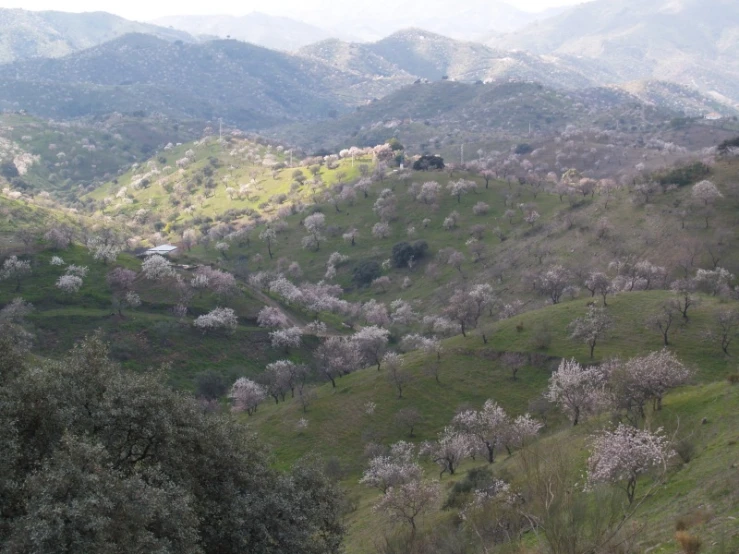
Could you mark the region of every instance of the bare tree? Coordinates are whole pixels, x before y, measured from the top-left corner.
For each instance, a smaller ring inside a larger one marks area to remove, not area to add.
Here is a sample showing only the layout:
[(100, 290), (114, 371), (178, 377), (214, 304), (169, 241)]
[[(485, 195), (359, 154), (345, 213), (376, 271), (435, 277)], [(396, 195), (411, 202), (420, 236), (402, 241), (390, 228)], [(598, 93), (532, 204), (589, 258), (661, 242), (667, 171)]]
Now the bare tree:
[(671, 301), (664, 304), (658, 312), (647, 318), (647, 326), (659, 331), (662, 335), (664, 347), (669, 345), (669, 333), (675, 322), (675, 320), (680, 312), (675, 301)]
[(408, 430), (408, 437), (414, 437), (414, 433), (415, 429), (422, 420), (422, 416), (418, 410), (414, 408), (403, 408), (396, 413), (394, 419), (397, 425)]
[(594, 356), (594, 350), (599, 340), (603, 339), (609, 330), (613, 325), (613, 319), (608, 313), (605, 308), (590, 306), (587, 313), (584, 317), (578, 318), (571, 323), (569, 328), (571, 332), (570, 339), (584, 341), (589, 347), (591, 360)]

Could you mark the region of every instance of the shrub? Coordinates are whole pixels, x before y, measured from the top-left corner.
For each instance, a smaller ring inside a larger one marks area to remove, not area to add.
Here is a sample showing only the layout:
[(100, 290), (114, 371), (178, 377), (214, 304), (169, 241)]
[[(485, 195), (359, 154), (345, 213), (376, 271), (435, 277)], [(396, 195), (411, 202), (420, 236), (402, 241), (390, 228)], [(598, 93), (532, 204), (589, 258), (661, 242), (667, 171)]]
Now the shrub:
[(353, 270), (353, 275), (352, 279), (360, 285), (368, 285), (380, 276), (382, 271), (379, 263), (373, 260), (367, 260), (359, 263)]
[(445, 166), (443, 160), (440, 156), (434, 155), (424, 155), (414, 162), (413, 166), (413, 170), (420, 171), (428, 171), (434, 169), (439, 170), (443, 170)]
[(676, 532), (676, 538), (682, 550), (686, 554), (697, 554), (700, 550), (702, 543), (699, 537), (690, 534), (688, 531), (682, 530)]
[(407, 267), (408, 263), (411, 259), (418, 260), (424, 257), (428, 250), (428, 244), (424, 240), (420, 240), (413, 243), (403, 242), (398, 243), (393, 246), (391, 258), (394, 266), (398, 268), (402, 268)]
[(708, 166), (701, 162), (696, 162), (692, 164), (675, 168), (662, 174), (656, 175), (656, 179), (660, 185), (665, 186), (674, 184), (681, 187), (691, 185), (699, 181), (709, 175), (711, 171)]

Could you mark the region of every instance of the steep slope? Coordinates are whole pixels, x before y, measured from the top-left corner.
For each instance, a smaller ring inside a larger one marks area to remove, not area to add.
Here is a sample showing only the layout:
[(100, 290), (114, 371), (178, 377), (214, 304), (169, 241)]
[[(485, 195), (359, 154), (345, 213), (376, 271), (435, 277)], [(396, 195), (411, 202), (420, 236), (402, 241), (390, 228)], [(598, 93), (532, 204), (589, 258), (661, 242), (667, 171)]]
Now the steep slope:
[(244, 41), (268, 48), (285, 51), (292, 51), (309, 44), (330, 38), (330, 33), (318, 27), (286, 17), (279, 17), (257, 12), (253, 12), (247, 15), (239, 17), (224, 15), (201, 16), (193, 15), (183, 15), (162, 17), (153, 21), (158, 25), (178, 29), (194, 35), (207, 35), (222, 38), (230, 38)]
[(340, 96), (341, 92), (362, 81), (359, 77), (336, 70), (321, 62), (296, 57), (233, 40), (211, 42), (201, 45), (170, 43), (148, 35), (131, 34), (111, 42), (61, 59), (24, 61), (0, 68), (0, 106), (14, 108), (22, 108), (48, 117), (71, 117), (116, 111), (129, 112), (140, 110), (184, 117), (203, 118), (222, 117), (248, 128), (269, 126), (279, 121), (324, 117), (355, 99)]
[(197, 122), (173, 121), (162, 117), (152, 118), (115, 115), (73, 123), (47, 121), (26, 115), (7, 113), (0, 115), (0, 161), (12, 164), (16, 168), (0, 178), (0, 182), (21, 193), (36, 194), (43, 191), (73, 203), (79, 198), (80, 191), (108, 180), (134, 163), (143, 161), (167, 144), (192, 140), (200, 136), (205, 125)]
[(521, 52), (493, 49), (477, 43), (459, 41), (420, 29), (407, 29), (393, 34), (375, 43), (367, 45), (367, 49), (409, 73), (426, 79), (437, 80), (445, 76), (451, 79), (467, 81), (488, 80), (506, 80), (511, 79), (535, 81), (548, 85), (569, 88), (580, 88), (592, 84), (591, 80), (585, 75), (553, 59), (548, 60)]
[(149, 24), (130, 21), (106, 12), (72, 13), (53, 11), (43, 11), (37, 12), (18, 9), (8, 9), (0, 8), (0, 63), (6, 63), (29, 58), (44, 57), (61, 57), (114, 39), (129, 33), (145, 33), (170, 41), (180, 40), (192, 42), (196, 40), (188, 33)]
[(362, 146), (379, 144), (390, 136), (397, 136), (405, 144), (422, 151), (435, 144), (438, 151), (440, 141), (454, 145), (457, 151), (461, 143), (474, 143), (504, 138), (508, 140), (524, 139), (532, 133), (544, 135), (563, 130), (568, 124), (599, 128), (615, 128), (619, 125), (645, 125), (660, 124), (683, 113), (663, 109), (657, 104), (644, 105), (637, 97), (615, 88), (595, 88), (576, 91), (561, 91), (534, 83), (514, 82), (510, 83), (470, 84), (448, 81), (411, 85), (332, 121), (323, 122), (320, 126), (303, 124), (279, 128), (274, 131), (275, 135), (304, 147), (339, 147), (351, 141)]
[(739, 64), (736, 59), (739, 48), (739, 4), (730, 0), (661, 0), (654, 2), (641, 2), (637, 0), (600, 0), (576, 6), (551, 19), (534, 24), (518, 32), (493, 39), (488, 43), (492, 46), (519, 48), (540, 54), (554, 54), (576, 60), (595, 61), (612, 73), (614, 79), (625, 81), (648, 79), (669, 80), (694, 86), (705, 92), (716, 92), (730, 98), (735, 102), (739, 101)]

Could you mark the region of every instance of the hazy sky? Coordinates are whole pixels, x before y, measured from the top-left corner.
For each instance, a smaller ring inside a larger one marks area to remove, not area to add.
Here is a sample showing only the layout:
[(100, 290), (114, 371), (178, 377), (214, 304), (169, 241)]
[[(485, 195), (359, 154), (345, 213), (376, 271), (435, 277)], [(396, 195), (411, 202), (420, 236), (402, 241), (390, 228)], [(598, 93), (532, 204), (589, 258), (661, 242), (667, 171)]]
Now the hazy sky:
[[(52, 10), (77, 12), (88, 11), (105, 11), (117, 14), (130, 19), (145, 21), (166, 15), (205, 14), (219, 14), (242, 15), (255, 11), (279, 15), (287, 15), (296, 11), (303, 11), (314, 6), (316, 11), (326, 10), (345, 0), (206, 0), (162, 0), (156, 1), (146, 0), (0, 0), (0, 7), (11, 8), (22, 8), (32, 10)], [(526, 11), (539, 11), (547, 8), (580, 3), (584, 0), (509, 0), (508, 3)], [(466, 0), (450, 0), (450, 6), (463, 6)]]

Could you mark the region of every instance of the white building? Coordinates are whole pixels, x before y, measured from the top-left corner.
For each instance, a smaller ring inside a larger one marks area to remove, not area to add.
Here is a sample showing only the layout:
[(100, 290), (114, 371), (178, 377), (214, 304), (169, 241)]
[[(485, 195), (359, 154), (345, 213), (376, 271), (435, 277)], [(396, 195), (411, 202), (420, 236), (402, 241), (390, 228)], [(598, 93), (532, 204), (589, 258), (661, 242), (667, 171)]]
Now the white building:
[(147, 256), (157, 254), (163, 256), (167, 256), (171, 254), (177, 250), (177, 246), (166, 244), (160, 245), (156, 247), (146, 250), (144, 254)]

